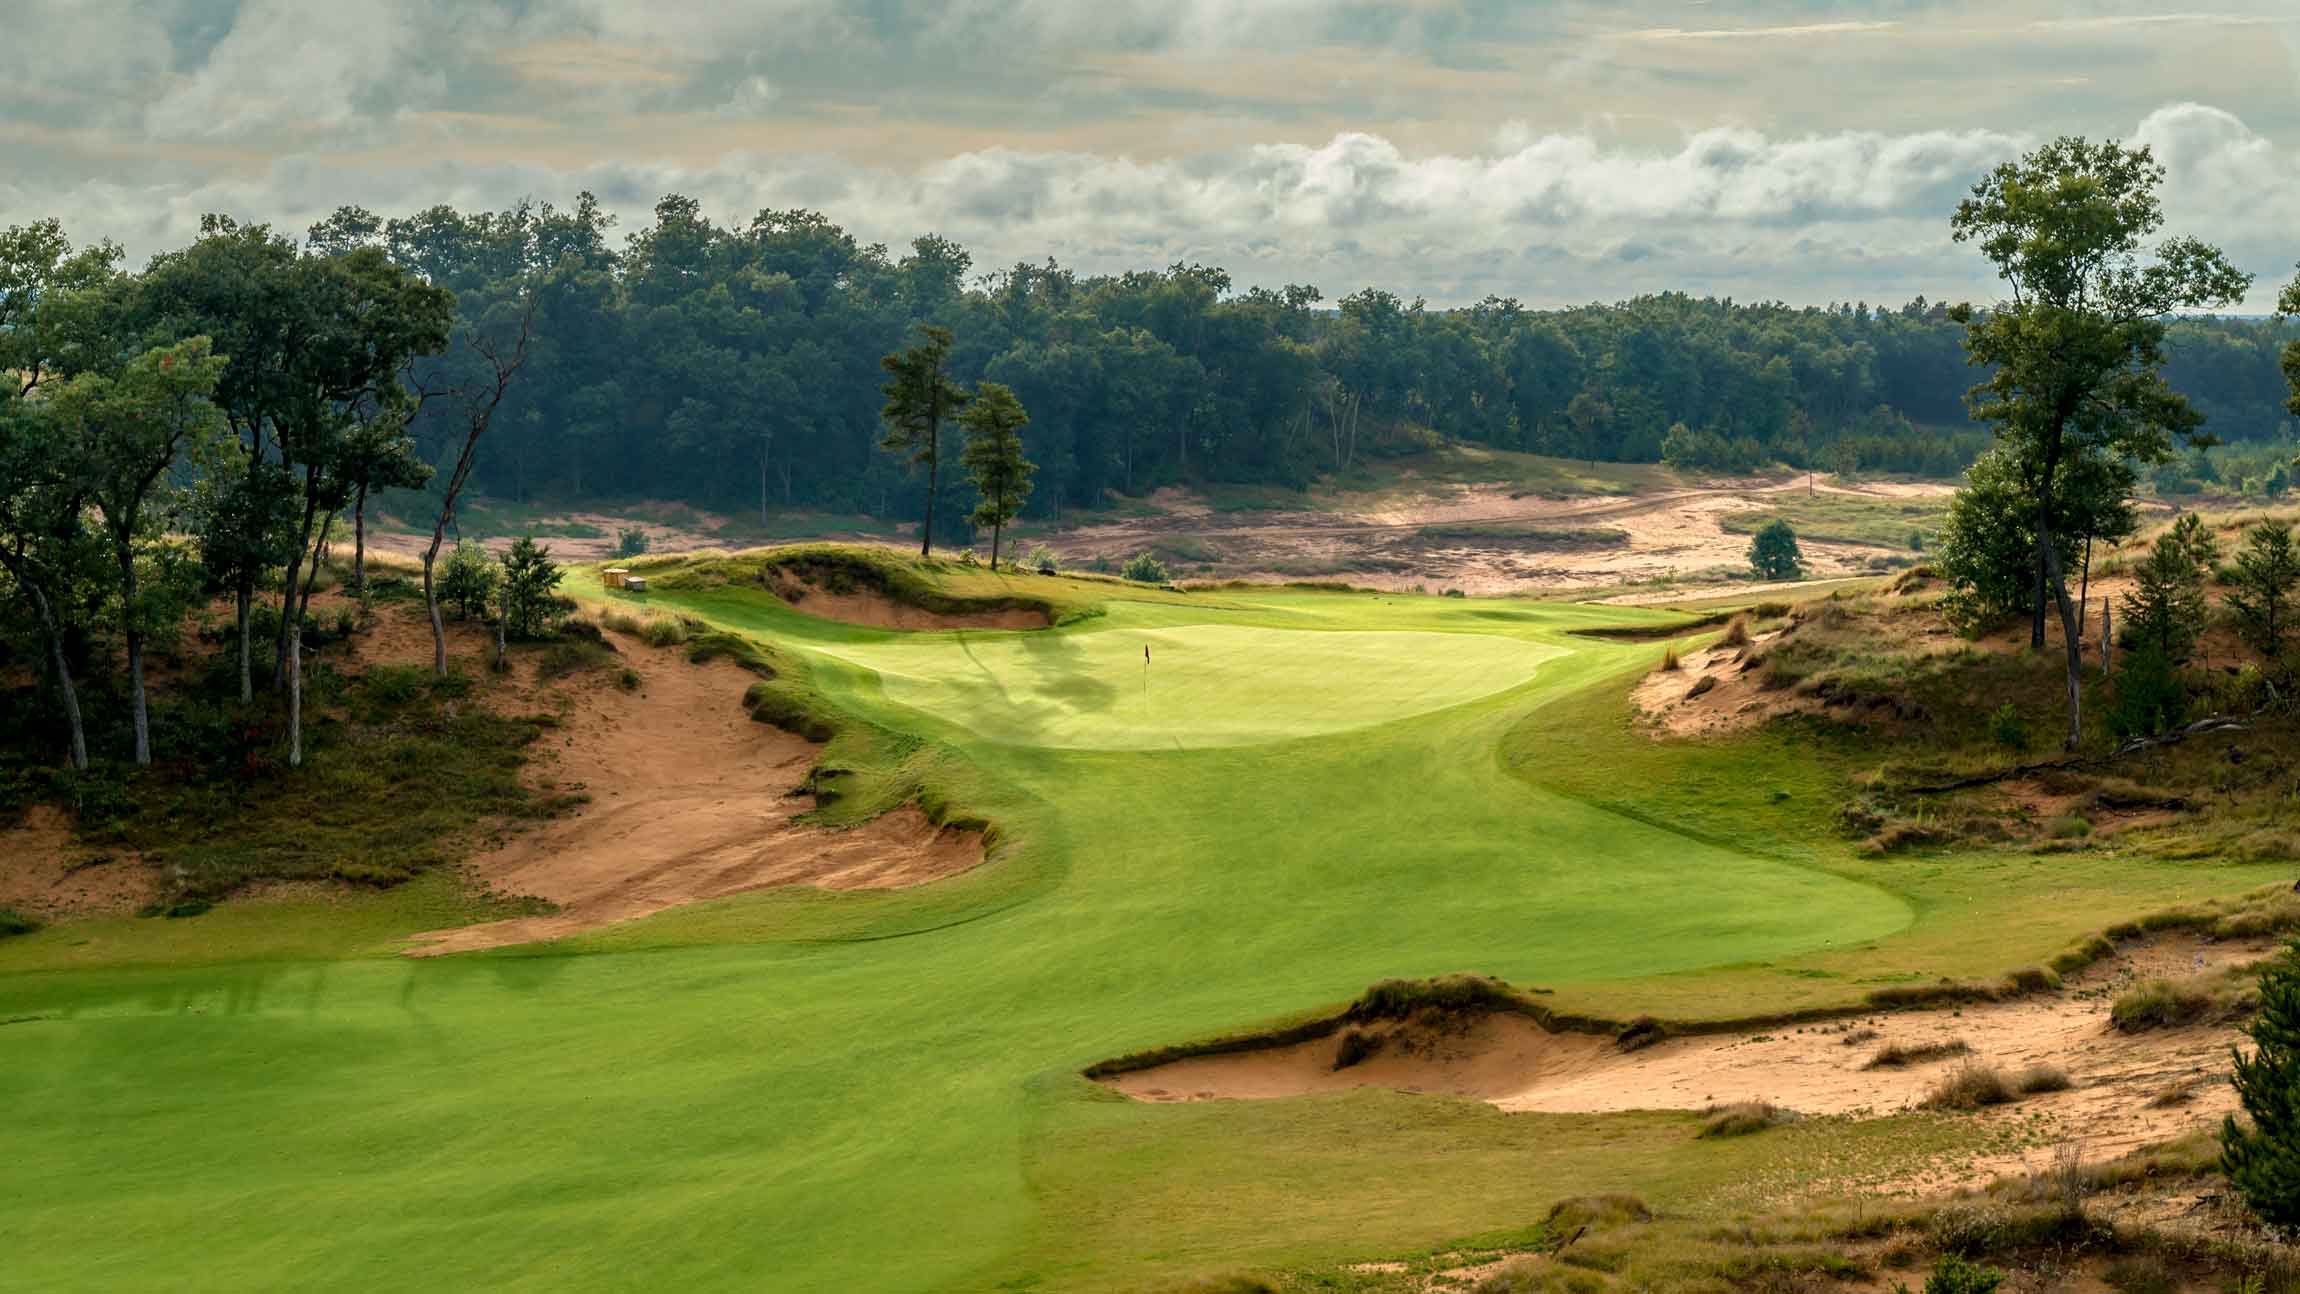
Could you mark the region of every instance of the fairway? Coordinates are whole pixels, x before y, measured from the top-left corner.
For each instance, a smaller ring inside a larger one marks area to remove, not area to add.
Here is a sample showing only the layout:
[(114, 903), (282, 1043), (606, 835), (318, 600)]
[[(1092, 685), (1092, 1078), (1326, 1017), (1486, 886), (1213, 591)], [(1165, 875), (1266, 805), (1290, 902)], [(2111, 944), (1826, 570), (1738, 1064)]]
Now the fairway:
[(1505, 636), (1401, 632), (1301, 631), (1217, 624), (1162, 628), (1100, 627), (1074, 634), (968, 635), (841, 646), (830, 653), (875, 672), (887, 700), (955, 722), (991, 742), (1061, 748), (1121, 750), (1236, 745), (1346, 731), (1475, 699), (1520, 684), (1560, 650)]
[[(1481, 971), (1573, 1001), (1664, 999), (1686, 1013), (1737, 1013), (1861, 992), (1865, 976), (1991, 973), (2057, 949), (2098, 910), (2255, 884), (2243, 868), (2091, 868), (2092, 908), (2017, 877), (1998, 887), (2026, 924), (1975, 924), (1946, 867), (1862, 866), (1831, 842), (1689, 832), (1547, 787), (1569, 759), (1579, 780), (1622, 760), (1621, 794), (1692, 795), (1621, 717), (1619, 691), (1661, 648), (1573, 632), (1666, 617), (1628, 609), (1272, 590), (1136, 603), (1099, 585), (1106, 613), (1045, 633), (894, 634), (805, 620), (764, 593), (730, 589), (654, 600), (774, 645), (812, 697), (863, 722), (877, 746), (842, 737), (825, 756), (865, 780), (911, 778), (1001, 833), (993, 862), (937, 885), (880, 895), (771, 891), (718, 900), (546, 947), (409, 962), (370, 939), (364, 955), (324, 958), (264, 928), (341, 920), (324, 905), (224, 908), (208, 919), (52, 929), (0, 943), (0, 1153), (12, 1167), (0, 1215), (9, 1289), (112, 1289), (179, 1272), (183, 1287), (253, 1289), (1151, 1290), (1250, 1262), (1362, 1259), (1527, 1220), (1563, 1193), (1637, 1186), (1664, 1202), (1749, 1178), (1783, 1141), (1730, 1147), (1662, 1169), (1656, 1148), (1683, 1140), (1674, 1117), (1504, 1116), (1454, 1100), (1383, 1095), (1183, 1108), (1129, 1104), (1077, 1077), (1083, 1065), (1343, 1001), (1383, 978)], [(1732, 782), (1803, 805), (1821, 782), (1786, 752)], [(205, 930), (231, 942), (144, 966), (132, 949)], [(1861, 975), (1804, 970), (1860, 951)]]

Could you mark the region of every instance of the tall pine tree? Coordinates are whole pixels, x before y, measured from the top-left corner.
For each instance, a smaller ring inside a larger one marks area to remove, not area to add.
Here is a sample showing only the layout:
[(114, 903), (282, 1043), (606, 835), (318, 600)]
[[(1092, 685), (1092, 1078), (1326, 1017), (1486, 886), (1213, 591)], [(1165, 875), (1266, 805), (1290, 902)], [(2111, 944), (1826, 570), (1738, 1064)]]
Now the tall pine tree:
[(883, 357), (881, 363), (889, 379), (880, 387), (887, 400), (881, 414), (887, 429), (881, 448), (908, 454), (910, 463), (927, 468), (928, 485), (922, 531), (921, 557), (931, 555), (935, 509), (939, 488), (940, 432), (943, 421), (960, 413), (969, 396), (949, 375), (948, 358), (953, 336), (946, 328), (920, 324), (921, 345)]
[(1025, 458), (1020, 432), (1030, 419), (1013, 391), (1001, 383), (985, 382), (978, 388), (960, 419), (968, 437), (961, 457), (980, 500), (970, 519), (974, 526), (992, 528), (991, 568), (996, 570), (1002, 529), (1015, 518), (1031, 492), (1036, 466)]
[(2300, 1230), (2300, 942), (2265, 970), (2260, 984), (2261, 1006), (2248, 1031), (2256, 1046), (2250, 1057), (2239, 1051), (2234, 1056), (2234, 1083), (2251, 1128), (2232, 1116), (2224, 1123), (2222, 1168), (2233, 1184), (2264, 1222), (2287, 1231)]

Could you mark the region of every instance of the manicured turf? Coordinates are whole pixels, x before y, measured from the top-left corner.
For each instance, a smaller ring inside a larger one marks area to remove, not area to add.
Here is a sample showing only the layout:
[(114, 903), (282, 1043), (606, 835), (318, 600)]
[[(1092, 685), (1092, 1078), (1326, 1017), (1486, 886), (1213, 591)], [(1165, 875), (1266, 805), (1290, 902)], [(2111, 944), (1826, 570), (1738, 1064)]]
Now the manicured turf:
[[(0, 1122), (2, 1284), (26, 1288), (1028, 1290), (1161, 1288), (1197, 1272), (1363, 1259), (1532, 1221), (1559, 1194), (1627, 1187), (1683, 1207), (1726, 1207), (1748, 1181), (1787, 1182), (1829, 1167), (1828, 1136), (1695, 1143), (1686, 1117), (1502, 1116), (1476, 1104), (1390, 1095), (1180, 1109), (1126, 1104), (1074, 1077), (1086, 1062), (1339, 1001), (1379, 978), (1475, 969), (1559, 990), (1559, 1001), (1730, 984), (1720, 1015), (1811, 997), (1815, 980), (1775, 972), (1866, 945), (1893, 971), (1996, 972), (2059, 948), (2085, 913), (2032, 886), (2008, 898), (2016, 920), (1973, 921), (2000, 902), (1988, 888), (1957, 910), (1952, 865), (1905, 884), (1901, 864), (1859, 865), (1820, 832), (1822, 778), (1790, 748), (1758, 747), (1724, 815), (1709, 823), (1660, 750), (1620, 728), (1618, 689), (1660, 646), (1576, 637), (1570, 629), (1661, 617), (1627, 610), (1271, 590), (1130, 603), (1051, 635), (892, 635), (804, 620), (764, 596), (726, 588), (682, 601), (723, 626), (774, 637), (830, 703), (913, 739), (880, 751), (1002, 827), (1008, 848), (994, 864), (945, 884), (896, 895), (764, 894), (707, 904), (538, 951), (415, 962), (380, 958), (69, 968), (69, 927), (0, 946)], [(2224, 892), (2257, 882), (2241, 868), (2132, 867), (2087, 896), (2144, 910), (2165, 881)], [(1957, 1125), (1915, 1118), (1862, 1130), (1875, 1162), (1955, 1148)], [(1145, 640), (1153, 645), (1151, 701), (1130, 703)], [(1006, 715), (999, 690), (1043, 711)]]

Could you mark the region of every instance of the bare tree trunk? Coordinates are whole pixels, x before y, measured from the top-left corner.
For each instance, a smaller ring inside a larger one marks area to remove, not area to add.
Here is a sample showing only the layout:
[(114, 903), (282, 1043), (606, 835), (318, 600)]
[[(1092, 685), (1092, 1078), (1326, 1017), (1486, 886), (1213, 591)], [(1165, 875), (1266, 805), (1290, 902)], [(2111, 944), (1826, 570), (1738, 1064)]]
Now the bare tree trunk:
[(288, 671), (289, 685), (289, 736), (290, 740), (289, 763), (291, 767), (301, 767), (303, 754), (301, 717), (302, 677), (301, 671), (302, 631), (300, 624), (291, 630)]
[(366, 598), (364, 524), (364, 510), (368, 488), (363, 482), (358, 488), (354, 506), (355, 540), (355, 555), (353, 577), (353, 591), (356, 598), (363, 602)]
[(2067, 594), (2055, 544), (2051, 541), (2049, 525), (2039, 522), (2040, 547), (2046, 566), (2046, 577), (2062, 627), (2066, 661), (2067, 731), (2063, 748), (2074, 752), (2081, 738), (2081, 665), (2082, 643), (2073, 606)]
[(2080, 579), (2080, 592), (2077, 600), (2078, 612), (2078, 629), (2080, 637), (2086, 626), (2086, 618), (2089, 607), (2089, 571), (2093, 542), (2093, 536), (2086, 535)]
[(275, 645), (275, 692), (287, 686), (286, 669), (291, 629), (301, 622), (297, 594), (307, 552), (311, 550), (313, 531), (317, 516), (316, 465), (306, 468), (306, 509), (298, 534), (297, 546), (289, 561), (283, 586), (282, 619)]
[[(939, 453), (937, 447), (928, 454), (929, 481), (923, 525), (921, 553), (922, 559), (931, 555), (932, 532), (938, 491)], [(930, 428), (930, 439), (938, 439), (938, 430)]]
[(773, 438), (772, 433), (768, 432), (763, 437), (760, 451), (759, 466), (759, 515), (762, 528), (769, 524), (769, 463)]
[(238, 661), (241, 704), (248, 704), (253, 702), (252, 675), (252, 635), (251, 620), (254, 578), (252, 573), (243, 573), (236, 584), (236, 613), (238, 644)]
[(993, 536), (993, 544), (990, 556), (990, 570), (994, 572), (997, 570), (998, 558), (1002, 528), (1002, 523), (994, 523)]
[(492, 368), (492, 386), (475, 393), (463, 392), (468, 433), (445, 487), (441, 509), (423, 559), (423, 584), (426, 606), (434, 641), (434, 670), (442, 677), (447, 673), (444, 626), (434, 580), (435, 562), (449, 529), (455, 524), (455, 507), (475, 462), (476, 449), (514, 378), (525, 365), (538, 296), (529, 288), (516, 344), (507, 355), (494, 342), (474, 336), (469, 347)]
[(2032, 608), (2030, 650), (2040, 652), (2045, 648), (2045, 609), (2048, 598), (2047, 551), (2050, 545), (2047, 526), (2039, 519)]
[(50, 648), (50, 655), (68, 725), (70, 760), (75, 771), (87, 771), (89, 760), (83, 718), (75, 686), (64, 649), (63, 636), (47, 596), (34, 582), (19, 581), (30, 595)]
[(134, 762), (141, 767), (152, 763), (148, 710), (143, 665), (143, 635), (136, 616), (137, 590), (132, 553), (122, 544), (118, 550), (122, 579), (124, 633), (131, 686), (134, 741)]
[(2100, 626), (2101, 640), (2101, 675), (2104, 680), (2110, 675), (2112, 662), (2112, 644), (2110, 599), (2104, 595), (2102, 620)]
[(442, 530), (435, 529), (435, 535), (425, 554), (423, 564), (423, 588), (428, 616), (434, 642), (434, 668), (436, 674), (444, 676), (447, 672), (444, 638), (444, 626), (433, 578), (434, 565), (443, 534)]

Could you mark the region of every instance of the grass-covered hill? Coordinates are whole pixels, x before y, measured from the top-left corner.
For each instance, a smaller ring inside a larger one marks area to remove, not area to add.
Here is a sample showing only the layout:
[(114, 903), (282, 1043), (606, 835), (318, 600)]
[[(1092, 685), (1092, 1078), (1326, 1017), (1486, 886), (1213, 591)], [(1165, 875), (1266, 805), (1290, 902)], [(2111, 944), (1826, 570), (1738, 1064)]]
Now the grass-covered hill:
[[(1164, 1290), (1232, 1271), (1332, 1274), (1459, 1237), (1529, 1237), (1561, 1197), (1626, 1192), (1697, 1229), (1726, 1225), (1780, 1191), (1967, 1154), (2017, 1135), (1981, 1118), (1919, 1113), (1813, 1121), (1762, 1136), (1700, 1139), (1698, 1113), (1504, 1114), (1484, 1103), (1371, 1089), (1296, 1100), (1149, 1105), (1127, 1100), (1082, 1076), (1098, 1060), (1326, 1014), (1379, 981), (1477, 972), (1577, 1018), (1703, 1022), (1858, 1007), (1883, 988), (2000, 980), (2144, 913), (2237, 900), (2289, 876), (2281, 864), (2133, 849), (2070, 854), (1960, 837), (1920, 856), (1874, 856), (1839, 825), (1850, 754), (1779, 724), (1693, 741), (1657, 741), (1632, 714), (1629, 693), (1671, 651), (1690, 653), (1722, 629), (1670, 610), (1263, 586), (1188, 591), (919, 561), (880, 550), (806, 549), (648, 559), (648, 593), (611, 592), (580, 573), (566, 587), (601, 624), (675, 622), (686, 652), (744, 659), (756, 682), (726, 703), (822, 740), (810, 819), (835, 828), (910, 802), (992, 833), (983, 865), (918, 888), (855, 893), (784, 887), (722, 898), (543, 945), (413, 961), (382, 933), (423, 929), (385, 890), (296, 906), (234, 900), (186, 921), (116, 919), (91, 946), (70, 919), (0, 945), (0, 1004), (10, 1063), (0, 1069), (0, 1153), (16, 1170), (0, 1230), (28, 1287), (105, 1289), (197, 1262), (197, 1283), (244, 1289), (397, 1286), (849, 1290)], [(1027, 612), (1038, 627), (887, 627), (887, 603), (947, 617)], [(358, 941), (266, 941), (269, 924), (365, 923)]]

